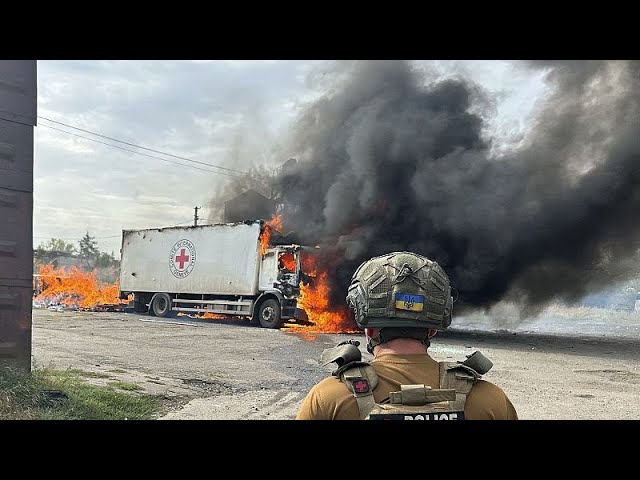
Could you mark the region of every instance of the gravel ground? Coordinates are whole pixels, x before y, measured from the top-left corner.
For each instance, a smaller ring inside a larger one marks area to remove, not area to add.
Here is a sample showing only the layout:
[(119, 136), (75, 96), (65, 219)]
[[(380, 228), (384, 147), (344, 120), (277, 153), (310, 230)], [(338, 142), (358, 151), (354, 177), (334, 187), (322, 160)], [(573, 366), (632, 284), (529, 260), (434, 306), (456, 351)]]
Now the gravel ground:
[[(251, 326), (244, 320), (207, 321), (176, 318), (163, 320), (138, 314), (33, 310), (33, 365), (64, 369), (71, 368), (108, 374), (110, 378), (90, 380), (99, 383), (121, 381), (139, 384), (146, 392), (165, 396), (170, 411), (161, 420), (292, 420), (305, 394), (313, 384), (331, 372), (331, 366), (322, 367), (318, 361), (322, 350), (346, 339), (360, 339), (364, 359), (371, 358), (364, 348), (364, 337), (358, 334), (316, 334), (264, 329)], [(466, 354), (479, 350), (493, 361), (495, 367), (483, 377), (501, 386), (512, 400), (521, 419), (640, 419), (640, 338), (636, 335), (621, 336), (598, 333), (597, 329), (582, 334), (559, 330), (546, 334), (530, 326), (524, 331), (517, 329), (492, 329), (475, 324), (439, 333), (429, 351), (437, 360), (464, 360)], [(636, 326), (636, 316), (620, 320)]]

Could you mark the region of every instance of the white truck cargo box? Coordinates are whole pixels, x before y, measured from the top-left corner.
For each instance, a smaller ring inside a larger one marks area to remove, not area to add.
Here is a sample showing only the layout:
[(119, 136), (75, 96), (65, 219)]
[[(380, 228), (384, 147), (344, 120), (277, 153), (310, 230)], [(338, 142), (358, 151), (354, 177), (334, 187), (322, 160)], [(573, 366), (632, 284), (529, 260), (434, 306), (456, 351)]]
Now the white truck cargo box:
[(127, 231), (123, 232), (121, 256), (120, 289), (124, 291), (175, 292), (195, 294), (240, 295), (255, 295), (258, 291), (258, 281), (261, 257), (259, 243), (260, 223), (238, 223), (236, 224), (222, 224)]

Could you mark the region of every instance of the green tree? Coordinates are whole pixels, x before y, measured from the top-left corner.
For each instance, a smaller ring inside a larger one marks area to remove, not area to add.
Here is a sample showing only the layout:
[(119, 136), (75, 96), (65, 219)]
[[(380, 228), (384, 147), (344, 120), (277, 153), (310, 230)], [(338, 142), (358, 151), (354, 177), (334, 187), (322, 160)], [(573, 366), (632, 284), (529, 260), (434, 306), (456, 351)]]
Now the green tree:
[(99, 268), (107, 268), (113, 266), (116, 261), (114, 257), (113, 252), (110, 254), (101, 251), (96, 259), (95, 266)]
[(95, 268), (95, 267), (100, 256), (100, 252), (97, 246), (97, 243), (94, 237), (90, 236), (88, 232), (82, 238), (79, 242), (80, 252), (80, 256), (89, 268)]
[(71, 243), (69, 243), (61, 239), (52, 238), (47, 241), (42, 243), (34, 250), (33, 261), (33, 271), (37, 272), (41, 265), (53, 263), (52, 262), (54, 258), (60, 255), (75, 255), (77, 251), (76, 247)]
[(51, 238), (47, 242), (43, 242), (37, 247), (36, 251), (41, 253), (48, 252), (58, 252), (62, 253), (73, 254), (77, 252), (76, 247), (71, 243), (69, 243), (61, 239)]

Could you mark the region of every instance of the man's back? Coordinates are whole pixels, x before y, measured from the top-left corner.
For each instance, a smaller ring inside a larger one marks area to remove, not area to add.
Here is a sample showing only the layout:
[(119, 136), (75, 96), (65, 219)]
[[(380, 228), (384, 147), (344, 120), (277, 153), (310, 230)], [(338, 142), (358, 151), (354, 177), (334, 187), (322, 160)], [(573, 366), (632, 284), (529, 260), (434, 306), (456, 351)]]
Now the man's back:
[[(391, 392), (400, 390), (401, 384), (423, 384), (434, 389), (441, 387), (439, 381), (440, 375), (439, 364), (426, 353), (422, 354), (386, 354), (375, 358), (371, 363), (378, 377), (378, 384), (373, 393), (376, 402), (380, 402), (387, 398)], [(300, 408), (296, 418), (300, 420), (356, 420), (360, 418), (358, 406), (355, 398), (346, 385), (333, 376), (323, 380), (311, 389)], [(516, 410), (501, 388), (485, 380), (478, 380), (472, 387), (468, 395), (464, 410), (466, 419), (472, 420), (476, 419), (517, 420)]]

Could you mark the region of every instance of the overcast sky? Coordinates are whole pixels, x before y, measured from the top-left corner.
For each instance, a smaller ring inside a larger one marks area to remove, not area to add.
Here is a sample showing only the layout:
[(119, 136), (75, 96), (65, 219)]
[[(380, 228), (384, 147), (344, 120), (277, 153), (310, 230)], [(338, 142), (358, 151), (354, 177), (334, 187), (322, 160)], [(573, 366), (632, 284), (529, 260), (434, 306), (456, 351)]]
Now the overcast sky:
[[(35, 129), (33, 234), (35, 247), (51, 238), (60, 238), (77, 246), (79, 240), (87, 232), (97, 240), (99, 249), (119, 257), (122, 230), (193, 224), (194, 206), (203, 207), (199, 214), (202, 220), (210, 216), (205, 207), (213, 193), (234, 175), (256, 165), (278, 164), (288, 160), (285, 152), (274, 158), (274, 149), (280, 147), (290, 124), (306, 103), (322, 94), (327, 86), (324, 73), (332, 70), (331, 61), (79, 61), (38, 61), (38, 125)], [(432, 76), (463, 75), (471, 77), (486, 90), (491, 116), (487, 125), (497, 146), (517, 142), (524, 131), (538, 99), (545, 94), (544, 76), (517, 63), (504, 61), (422, 61), (415, 64), (430, 71)], [(138, 148), (133, 145), (174, 155), (170, 156)]]

